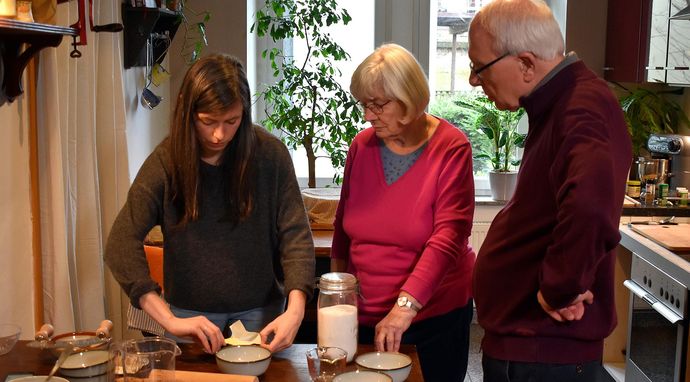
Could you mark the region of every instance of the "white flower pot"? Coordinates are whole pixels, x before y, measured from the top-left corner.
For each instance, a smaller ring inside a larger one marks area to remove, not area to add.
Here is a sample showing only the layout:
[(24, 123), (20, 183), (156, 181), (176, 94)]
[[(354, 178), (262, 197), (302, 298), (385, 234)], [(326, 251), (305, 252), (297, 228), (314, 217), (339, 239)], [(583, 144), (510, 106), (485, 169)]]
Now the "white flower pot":
[(510, 200), (514, 192), (516, 186), (518, 173), (513, 171), (509, 172), (503, 172), (491, 171), (489, 174), (489, 180), (492, 197), (495, 201), (505, 201)]

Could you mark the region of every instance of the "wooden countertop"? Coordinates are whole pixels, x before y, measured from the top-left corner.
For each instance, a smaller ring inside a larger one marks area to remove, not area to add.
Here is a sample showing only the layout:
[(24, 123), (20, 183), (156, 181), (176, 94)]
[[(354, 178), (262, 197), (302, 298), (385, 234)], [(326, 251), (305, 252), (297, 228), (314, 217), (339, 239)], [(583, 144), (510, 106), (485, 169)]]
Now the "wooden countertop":
[(313, 239), (315, 248), (315, 255), (318, 259), (318, 257), (329, 258), (330, 254), (333, 237), (333, 230), (323, 229), (312, 229), (312, 235)]
[[(26, 346), (30, 341), (20, 341), (9, 353), (0, 357), (0, 381), (4, 381), (9, 374), (20, 373), (32, 373), (36, 375), (48, 375), (57, 358), (48, 350), (42, 350)], [(295, 344), (289, 348), (281, 352), (274, 354), (269, 367), (265, 374), (258, 379), (263, 382), (306, 382), (310, 380), (306, 361), (306, 351), (314, 347), (314, 344)], [(220, 373), (213, 355), (206, 354), (198, 344), (180, 344), (182, 353), (176, 360), (176, 370)], [(413, 345), (403, 345), (400, 350), (412, 358), (412, 368), (407, 381), (412, 382), (423, 381), (420, 365), (416, 350)], [(359, 345), (358, 354), (374, 351), (373, 345)], [(347, 370), (356, 370), (356, 365), (352, 362), (347, 366)]]

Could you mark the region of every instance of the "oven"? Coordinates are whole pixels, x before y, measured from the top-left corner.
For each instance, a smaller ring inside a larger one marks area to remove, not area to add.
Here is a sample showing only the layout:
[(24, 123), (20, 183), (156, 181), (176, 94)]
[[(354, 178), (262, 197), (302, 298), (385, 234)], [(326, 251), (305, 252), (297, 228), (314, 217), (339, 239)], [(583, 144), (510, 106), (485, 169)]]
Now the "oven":
[(690, 375), (687, 371), (688, 355), (688, 320), (687, 316), (688, 288), (665, 272), (633, 252), (631, 270), (631, 278), (623, 283), (631, 291), (625, 375), (625, 382), (690, 382)]

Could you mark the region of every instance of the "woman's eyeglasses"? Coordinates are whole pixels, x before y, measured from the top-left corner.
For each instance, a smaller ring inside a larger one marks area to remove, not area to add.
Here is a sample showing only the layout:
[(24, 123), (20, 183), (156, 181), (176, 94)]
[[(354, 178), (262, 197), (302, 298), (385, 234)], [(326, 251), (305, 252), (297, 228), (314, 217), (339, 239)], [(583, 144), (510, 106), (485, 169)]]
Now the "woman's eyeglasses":
[(391, 100), (389, 100), (385, 102), (380, 104), (378, 103), (372, 102), (365, 104), (360, 102), (359, 104), (363, 111), (367, 111), (365, 110), (368, 109), (377, 115), (380, 115), (383, 111), (384, 106), (391, 102)]
[(501, 60), (509, 55), (509, 53), (504, 53), (504, 54), (500, 56), (488, 63), (480, 67), (475, 69), (473, 63), (470, 63), (470, 67), (472, 74), (476, 75), (477, 77), (481, 78), (480, 73), (484, 71)]

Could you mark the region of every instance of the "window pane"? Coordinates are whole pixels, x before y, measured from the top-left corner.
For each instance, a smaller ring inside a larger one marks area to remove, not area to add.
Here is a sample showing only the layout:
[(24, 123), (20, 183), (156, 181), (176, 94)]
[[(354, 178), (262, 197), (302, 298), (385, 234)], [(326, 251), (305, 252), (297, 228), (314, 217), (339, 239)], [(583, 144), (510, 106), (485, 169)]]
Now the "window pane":
[[(344, 89), (349, 89), (350, 81), (352, 74), (356, 68), (374, 49), (374, 0), (338, 0), (339, 6), (347, 10), (353, 20), (347, 25), (337, 25), (325, 28), (332, 37), (352, 58), (348, 61), (341, 61), (336, 65), (342, 73), (339, 82)], [(324, 181), (330, 185), (335, 172), (329, 158), (325, 157), (326, 153), (317, 153), (316, 166), (317, 187), (324, 185)], [(297, 176), (300, 180), (308, 178), (308, 168), (305, 150), (301, 148), (293, 152), (293, 161)], [(306, 54), (307, 46), (305, 40), (293, 41), (293, 51), (296, 61), (302, 61)], [(306, 186), (306, 179), (304, 185)]]

